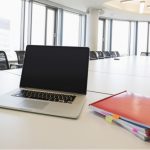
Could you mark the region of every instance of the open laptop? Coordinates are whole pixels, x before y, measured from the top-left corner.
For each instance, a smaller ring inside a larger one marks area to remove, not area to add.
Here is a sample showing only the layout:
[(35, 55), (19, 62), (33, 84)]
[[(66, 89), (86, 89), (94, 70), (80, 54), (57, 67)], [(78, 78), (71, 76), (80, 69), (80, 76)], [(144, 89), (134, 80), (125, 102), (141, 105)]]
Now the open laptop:
[(44, 46), (28, 45), (26, 51), (25, 58), (21, 78), (20, 84), (20, 88), (16, 90), (6, 94), (0, 98), (0, 107), (18, 110), (32, 112), (42, 114), (58, 116), (66, 117), (71, 118), (78, 118), (86, 98), (87, 82), (88, 72), (89, 52), (89, 48), (83, 47), (72, 47), (50, 46)]

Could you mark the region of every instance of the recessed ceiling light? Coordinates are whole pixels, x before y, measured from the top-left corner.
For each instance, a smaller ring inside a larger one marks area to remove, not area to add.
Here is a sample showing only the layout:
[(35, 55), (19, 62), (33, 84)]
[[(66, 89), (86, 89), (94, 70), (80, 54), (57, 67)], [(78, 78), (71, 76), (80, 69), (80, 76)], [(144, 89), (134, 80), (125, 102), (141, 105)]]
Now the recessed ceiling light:
[(150, 8), (150, 5), (147, 5), (147, 8)]
[(119, 2), (124, 3), (129, 2), (134, 0), (122, 0)]

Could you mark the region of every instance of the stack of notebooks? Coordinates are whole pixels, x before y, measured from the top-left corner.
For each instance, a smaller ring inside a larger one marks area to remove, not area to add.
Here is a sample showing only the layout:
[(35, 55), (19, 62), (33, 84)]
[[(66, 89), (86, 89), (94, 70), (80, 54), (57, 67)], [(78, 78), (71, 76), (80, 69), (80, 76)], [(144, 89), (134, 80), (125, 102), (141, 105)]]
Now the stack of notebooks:
[(146, 141), (150, 140), (150, 97), (147, 97), (125, 91), (120, 93), (119, 93), (106, 98), (95, 102), (89, 105), (91, 109), (97, 112), (103, 116), (104, 116), (107, 121), (111, 123), (112, 122), (113, 122), (126, 129), (138, 137), (145, 141)]

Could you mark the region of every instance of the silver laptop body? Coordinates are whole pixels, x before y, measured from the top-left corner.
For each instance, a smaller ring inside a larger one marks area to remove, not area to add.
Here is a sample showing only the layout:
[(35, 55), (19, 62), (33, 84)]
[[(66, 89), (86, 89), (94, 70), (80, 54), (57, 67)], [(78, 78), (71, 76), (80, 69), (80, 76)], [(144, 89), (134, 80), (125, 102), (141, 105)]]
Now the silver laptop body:
[(87, 81), (88, 73), (89, 52), (89, 48), (83, 47), (72, 47), (50, 46), (44, 46), (28, 45), (26, 51), (25, 59), (21, 77), (20, 88), (16, 90), (6, 94), (0, 97), (0, 107), (5, 108), (24, 111), (42, 114), (58, 116), (72, 118), (78, 118), (84, 103), (86, 100)]

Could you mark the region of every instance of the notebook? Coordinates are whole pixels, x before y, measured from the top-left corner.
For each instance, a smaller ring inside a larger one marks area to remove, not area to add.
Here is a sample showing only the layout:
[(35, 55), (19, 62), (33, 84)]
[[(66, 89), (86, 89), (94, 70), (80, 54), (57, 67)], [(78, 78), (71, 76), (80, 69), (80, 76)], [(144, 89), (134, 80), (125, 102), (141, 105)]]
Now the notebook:
[(98, 114), (100, 114), (100, 117), (104, 117), (107, 122), (110, 123), (115, 123), (121, 127), (127, 130), (131, 133), (143, 140), (145, 141), (149, 141), (150, 139), (150, 128), (146, 128), (142, 126), (135, 124), (134, 123), (123, 120), (120, 118), (114, 116), (116, 115), (111, 115), (107, 112), (103, 110), (102, 112), (102, 110), (100, 111), (99, 109)]
[(86, 99), (87, 82), (88, 74), (89, 50), (89, 48), (83, 47), (72, 47), (50, 46), (44, 46), (31, 45), (27, 46), (20, 84), (20, 88), (15, 90), (0, 97), (0, 107), (7, 108), (24, 111), (37, 113), (41, 114), (58, 116), (72, 118), (78, 118), (84, 103), (85, 103)]
[(91, 108), (98, 112), (102, 110), (103, 110), (109, 113), (110, 114), (116, 114), (120, 116), (120, 118), (134, 123), (145, 127), (150, 128), (150, 97), (148, 97), (133, 93), (125, 91), (120, 93), (119, 93), (106, 98), (95, 102), (91, 104), (90, 105)]

